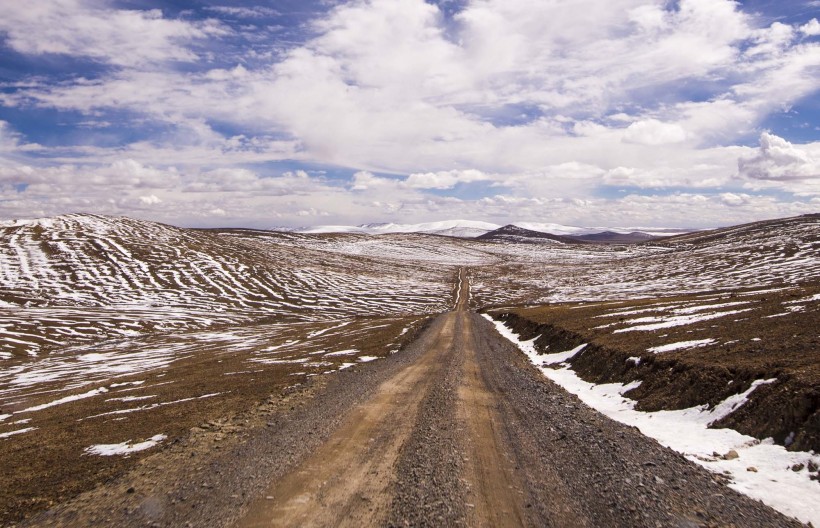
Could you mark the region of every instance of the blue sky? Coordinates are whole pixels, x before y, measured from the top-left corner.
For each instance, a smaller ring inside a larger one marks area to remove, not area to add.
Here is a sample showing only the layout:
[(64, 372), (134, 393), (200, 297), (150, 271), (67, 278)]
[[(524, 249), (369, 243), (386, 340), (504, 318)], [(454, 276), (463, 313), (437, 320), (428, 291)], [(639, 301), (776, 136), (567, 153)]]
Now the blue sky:
[(523, 0), (373, 0), (369, 1), (297, 0), (257, 2), (111, 0), (34, 0), (0, 4), (0, 219), (86, 212), (130, 216), (190, 226), (259, 226), (412, 222), (462, 218), (500, 222), (537, 221), (594, 226), (660, 226), (705, 227), (820, 211), (820, 1), (622, 0), (527, 1)]

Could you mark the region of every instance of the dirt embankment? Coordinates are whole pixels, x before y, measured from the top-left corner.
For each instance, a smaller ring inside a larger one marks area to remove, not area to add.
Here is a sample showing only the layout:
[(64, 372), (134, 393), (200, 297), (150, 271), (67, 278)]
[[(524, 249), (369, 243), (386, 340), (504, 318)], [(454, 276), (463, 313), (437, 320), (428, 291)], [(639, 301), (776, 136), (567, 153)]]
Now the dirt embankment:
[[(791, 449), (820, 451), (820, 385), (804, 372), (796, 371), (775, 357), (767, 361), (752, 362), (714, 361), (702, 361), (692, 354), (686, 355), (645, 353), (647, 343), (640, 341), (642, 353), (636, 352), (637, 346), (627, 349), (603, 343), (594, 334), (543, 321), (543, 317), (530, 318), (510, 311), (496, 315), (525, 340), (537, 338), (534, 343), (537, 349), (545, 353), (569, 350), (583, 343), (589, 344), (570, 361), (573, 369), (583, 380), (594, 383), (627, 383), (640, 379), (642, 385), (624, 394), (638, 402), (636, 409), (646, 411), (682, 409), (704, 404), (713, 406), (730, 396), (747, 390), (754, 380), (777, 378), (776, 382), (759, 386), (751, 394), (747, 403), (728, 416), (712, 425), (717, 428), (728, 427), (759, 439), (770, 438)], [(641, 357), (638, 366), (630, 358)]]

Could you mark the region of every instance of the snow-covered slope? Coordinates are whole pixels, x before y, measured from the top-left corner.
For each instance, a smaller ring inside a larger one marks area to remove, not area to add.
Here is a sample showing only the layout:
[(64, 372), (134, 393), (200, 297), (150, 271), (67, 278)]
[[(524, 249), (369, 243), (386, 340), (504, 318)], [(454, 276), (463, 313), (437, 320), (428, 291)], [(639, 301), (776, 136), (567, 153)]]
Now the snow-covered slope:
[(336, 254), (329, 260), (326, 253), (276, 244), (262, 237), (221, 235), (215, 232), (181, 229), (144, 221), (88, 215), (70, 215), (0, 227), (0, 351), (6, 355), (32, 355), (67, 342), (183, 328), (199, 328), (218, 323), (249, 321), (267, 317), (293, 321), (316, 320), (358, 315), (421, 314), (445, 310), (450, 303), (451, 269), (428, 262), (422, 266), (411, 262), (388, 261)]
[[(820, 217), (804, 217), (752, 224), (715, 231), (690, 234), (640, 246), (604, 247), (593, 244), (522, 244), (506, 241), (487, 243), (476, 240), (409, 233), (387, 233), (378, 237), (355, 234), (322, 235), (245, 230), (189, 230), (129, 219), (86, 215), (67, 216), (0, 226), (0, 358), (38, 353), (70, 342), (260, 320), (305, 321), (374, 314), (393, 315), (433, 313), (446, 310), (452, 301), (452, 280), (456, 266), (472, 266), (475, 305), (520, 302), (630, 298), (777, 284), (816, 279), (820, 274)], [(456, 225), (428, 224), (429, 228), (454, 229)], [(388, 230), (396, 227), (369, 227)]]
[(798, 217), (760, 222), (711, 231), (693, 233), (638, 245), (614, 247), (586, 244), (579, 246), (566, 245), (494, 244), (486, 250), (508, 255), (509, 266), (476, 268), (474, 294), (479, 303), (537, 303), (569, 301), (640, 298), (712, 291), (722, 289), (780, 286), (820, 280), (820, 215)]

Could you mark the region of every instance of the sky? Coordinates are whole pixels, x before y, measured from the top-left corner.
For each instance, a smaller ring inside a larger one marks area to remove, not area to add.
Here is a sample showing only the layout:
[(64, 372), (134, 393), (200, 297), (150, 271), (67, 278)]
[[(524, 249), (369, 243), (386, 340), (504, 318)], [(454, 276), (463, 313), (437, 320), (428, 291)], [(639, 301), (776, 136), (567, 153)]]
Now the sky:
[(366, 1), (288, 0), (257, 2), (205, 0), (29, 0), (0, 2), (0, 219), (31, 218), (78, 212), (121, 215), (194, 227), (239, 226), (260, 228), (388, 222), (411, 223), (461, 218), (501, 223), (523, 221), (588, 226), (712, 227), (820, 211), (820, 0), (370, 0)]

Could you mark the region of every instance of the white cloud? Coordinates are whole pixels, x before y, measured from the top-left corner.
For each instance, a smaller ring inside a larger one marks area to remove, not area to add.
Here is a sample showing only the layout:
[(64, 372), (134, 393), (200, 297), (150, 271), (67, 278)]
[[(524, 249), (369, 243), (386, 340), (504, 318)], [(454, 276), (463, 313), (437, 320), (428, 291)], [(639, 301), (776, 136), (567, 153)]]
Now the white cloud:
[(144, 196), (140, 196), (139, 199), (141, 202), (147, 205), (154, 205), (160, 203), (162, 200), (155, 195), (151, 194), (153, 195)]
[(799, 28), (801, 33), (807, 36), (816, 36), (820, 35), (820, 23), (816, 18), (812, 18), (811, 20)]
[(126, 10), (107, 7), (104, 2), (89, 0), (28, 0), (24, 2), (0, 2), (0, 32), (5, 33), (6, 44), (16, 51), (27, 54), (58, 54), (85, 57), (120, 66), (137, 66), (168, 61), (194, 61), (198, 55), (187, 46), (194, 41), (225, 35), (229, 31), (214, 20), (192, 22), (165, 18), (160, 10)]
[(743, 205), (748, 203), (751, 198), (748, 194), (723, 193), (719, 196), (722, 203), (732, 207)]
[(754, 39), (755, 45), (746, 50), (744, 54), (748, 57), (775, 55), (782, 53), (794, 39), (796, 31), (792, 26), (778, 22), (774, 22), (770, 27), (758, 30)]
[(5, 153), (17, 150), (20, 142), (20, 135), (12, 130), (8, 122), (0, 120), (0, 153)]
[(489, 176), (478, 170), (471, 169), (469, 170), (457, 170), (409, 174), (405, 182), (409, 187), (417, 189), (450, 189), (460, 183), (467, 183), (490, 180)]
[(653, 146), (662, 145), (673, 143), (679, 143), (685, 141), (687, 137), (685, 130), (679, 125), (672, 123), (664, 123), (654, 119), (649, 119), (631, 123), (626, 129), (623, 137), (623, 141)]
[[(202, 74), (125, 71), (98, 81), (88, 81), (69, 86), (36, 88), (18, 96), (5, 95), (6, 104), (37, 104), (91, 113), (110, 108), (125, 108), (179, 125), (198, 120), (228, 121), (253, 133), (265, 131), (292, 137), (303, 159), (376, 171), (402, 173), (437, 173), (455, 166), (477, 168), (485, 172), (536, 171), (547, 165), (580, 160), (543, 147), (563, 132), (550, 117), (517, 126), (491, 125), (483, 114), (510, 104), (534, 104), (545, 112), (610, 114), (610, 110), (632, 100), (632, 90), (664, 90), (670, 82), (730, 83), (710, 101), (647, 109), (647, 116), (634, 115), (624, 140), (649, 145), (684, 143), (690, 136), (705, 144), (729, 141), (748, 132), (768, 112), (807, 94), (815, 85), (811, 69), (817, 57), (816, 45), (755, 64), (753, 58), (738, 63), (742, 39), (764, 38), (732, 1), (684, 0), (676, 12), (649, 6), (643, 0), (583, 1), (583, 6), (488, 0), (472, 2), (459, 15), (455, 34), (447, 35), (437, 8), (420, 0), (388, 0), (345, 4), (314, 24), (319, 36), (288, 53), (282, 61), (260, 69), (218, 69)], [(597, 122), (579, 120), (572, 129), (581, 136), (606, 136), (611, 130)]]
[(659, 188), (674, 185), (674, 179), (654, 171), (630, 167), (619, 166), (606, 172), (603, 178), (603, 183), (611, 186), (622, 187), (655, 188)]
[(396, 189), (398, 185), (397, 181), (392, 179), (375, 176), (374, 174), (368, 171), (358, 171), (353, 176), (351, 182), (350, 189), (356, 191), (387, 189), (387, 188)]
[(760, 146), (755, 155), (748, 157), (743, 157), (738, 160), (738, 170), (741, 176), (753, 179), (782, 181), (795, 180), (820, 180), (820, 143), (801, 146), (797, 146), (775, 135), (765, 132), (760, 135)]
[[(203, 74), (125, 71), (103, 79), (56, 87), (38, 87), (16, 96), (4, 95), (5, 103), (22, 105), (31, 100), (45, 106), (95, 113), (108, 108), (126, 108), (180, 126), (213, 120), (231, 122), (254, 135), (264, 131), (292, 137), (300, 158), (374, 171), (401, 173), (437, 173), (455, 166), (475, 168), (484, 172), (537, 171), (545, 166), (574, 161), (600, 162), (612, 152), (591, 153), (601, 148), (591, 142), (587, 153), (580, 157), (576, 150), (588, 148), (579, 140), (571, 157), (546, 147), (562, 129), (549, 117), (514, 127), (489, 124), (483, 114), (511, 103), (537, 105), (544, 112), (599, 112), (605, 115), (622, 103), (632, 101), (631, 90), (662, 90), (671, 82), (736, 82), (710, 101), (647, 109), (647, 116), (634, 115), (623, 139), (648, 146), (682, 143), (690, 137), (707, 144), (744, 135), (768, 112), (807, 94), (816, 84), (810, 72), (817, 53), (813, 46), (753, 65), (754, 58), (738, 63), (742, 39), (764, 38), (732, 1), (685, 1), (676, 12), (653, 7), (640, 0), (584, 1), (583, 8), (515, 1), (476, 1), (460, 12), (455, 34), (447, 34), (437, 8), (420, 0), (388, 0), (342, 5), (314, 24), (319, 35), (269, 67), (250, 70), (244, 67), (212, 70)], [(605, 136), (613, 131), (600, 123), (579, 120), (572, 129), (581, 136)]]

